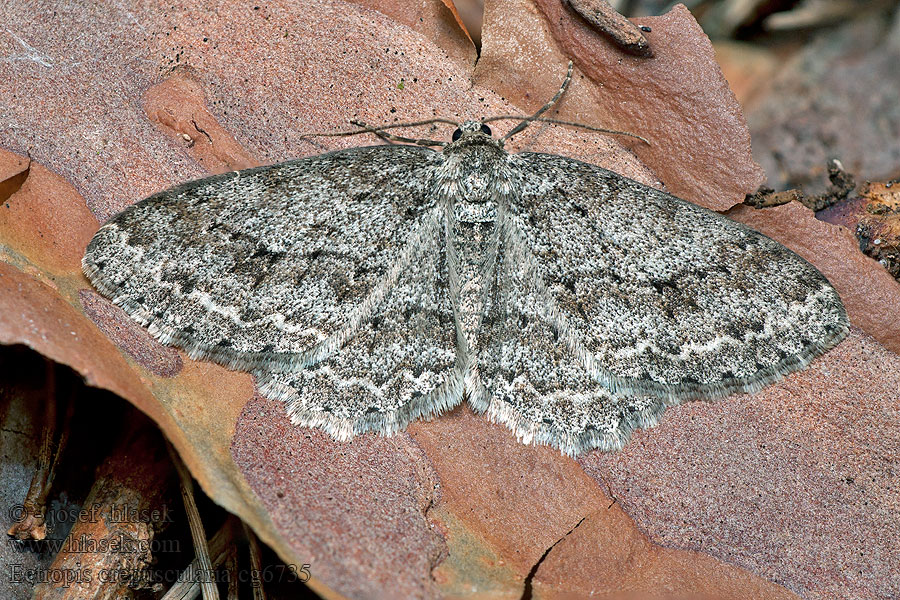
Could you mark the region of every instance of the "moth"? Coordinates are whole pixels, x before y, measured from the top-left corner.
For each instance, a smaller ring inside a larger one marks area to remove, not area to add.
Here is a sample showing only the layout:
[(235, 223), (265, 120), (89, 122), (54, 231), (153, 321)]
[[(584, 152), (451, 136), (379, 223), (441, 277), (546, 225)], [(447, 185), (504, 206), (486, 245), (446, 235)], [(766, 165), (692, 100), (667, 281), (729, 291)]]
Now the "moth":
[(417, 418), (430, 418), (466, 400), (475, 411), (509, 427), (522, 442), (549, 444), (568, 454), (622, 448), (633, 429), (655, 425), (668, 405), (757, 389), (805, 365), (845, 337), (849, 323), (838, 294), (819, 271), (783, 245), (725, 217), (592, 164), (552, 154), (505, 151), (504, 143), (551, 107), (566, 90), (572, 65), (556, 97), (501, 138), (493, 137), (486, 121), (460, 122), (449, 143), (391, 137), (381, 128), (366, 129), (410, 144), (361, 147), (191, 181), (134, 204), (103, 225), (87, 247), (82, 268), (95, 287), (163, 342), (184, 348), (190, 356), (254, 373), (262, 395), (284, 401), (294, 424), (321, 428), (342, 441), (365, 432), (393, 434)]

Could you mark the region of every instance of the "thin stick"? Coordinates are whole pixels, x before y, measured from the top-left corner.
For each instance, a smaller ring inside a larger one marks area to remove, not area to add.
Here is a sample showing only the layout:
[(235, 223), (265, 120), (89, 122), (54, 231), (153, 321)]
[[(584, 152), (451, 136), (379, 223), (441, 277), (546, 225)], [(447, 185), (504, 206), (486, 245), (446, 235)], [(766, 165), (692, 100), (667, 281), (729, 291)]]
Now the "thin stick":
[[(542, 118), (531, 119), (532, 121), (549, 123), (582, 128), (587, 130), (616, 135), (621, 135), (631, 137), (650, 145), (650, 141), (639, 135), (628, 132), (597, 127), (580, 123), (541, 117)], [(483, 123), (499, 120), (510, 119), (523, 119), (527, 118), (520, 115), (504, 115), (502, 116), (495, 116), (482, 120)]]
[(522, 131), (533, 121), (538, 118), (555, 104), (562, 96), (570, 82), (573, 71), (573, 63), (569, 60), (566, 77), (554, 97), (530, 117), (522, 121), (512, 130), (505, 135), (500, 141), (504, 142), (514, 135)]
[(642, 33), (643, 29), (632, 23), (618, 12), (607, 0), (567, 0), (568, 4), (589, 23), (596, 29), (606, 34), (622, 49), (631, 54), (643, 57), (652, 57), (653, 53), (649, 43)]
[[(262, 573), (261, 549), (257, 537), (250, 527), (245, 523), (243, 524), (244, 531), (249, 543), (249, 550), (251, 569), (258, 573)], [(253, 600), (265, 600), (265, 594), (263, 586), (262, 578), (252, 579)]]
[[(201, 567), (198, 559), (194, 558), (185, 570), (180, 573), (175, 583), (160, 600), (193, 600), (200, 595), (200, 583), (202, 579), (197, 572)], [(221, 565), (227, 557), (227, 552), (235, 543), (235, 517), (229, 516), (222, 526), (208, 542), (209, 553), (211, 565), (215, 568)]]
[[(38, 456), (38, 465), (21, 506), (23, 510), (16, 522), (12, 524), (7, 534), (20, 540), (42, 540), (46, 538), (47, 529), (45, 520), (47, 512), (47, 499), (55, 478), (56, 468), (67, 443), (75, 406), (74, 397), (74, 388), (70, 385), (67, 400), (60, 398), (56, 381), (56, 364), (47, 360), (45, 366), (45, 387), (47, 394), (47, 400), (44, 407), (41, 444)], [(66, 403), (66, 412), (63, 421), (59, 422), (57, 411), (60, 403)], [(28, 174), (31, 162), (22, 173)]]
[(171, 443), (167, 443), (167, 448), (180, 480), (180, 487), (191, 534), (194, 545), (195, 555), (198, 562), (200, 579), (200, 586), (203, 600), (219, 600), (218, 590), (214, 581), (214, 575), (209, 552), (208, 541), (194, 496), (194, 490), (192, 476)]

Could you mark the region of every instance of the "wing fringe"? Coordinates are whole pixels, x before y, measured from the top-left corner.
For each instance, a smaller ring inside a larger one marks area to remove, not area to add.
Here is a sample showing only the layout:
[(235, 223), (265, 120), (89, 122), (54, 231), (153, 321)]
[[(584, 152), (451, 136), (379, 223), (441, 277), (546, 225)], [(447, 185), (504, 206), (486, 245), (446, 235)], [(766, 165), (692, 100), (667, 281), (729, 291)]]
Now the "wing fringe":
[(458, 368), (454, 368), (451, 375), (447, 376), (442, 384), (427, 394), (411, 401), (396, 410), (380, 413), (363, 415), (354, 419), (340, 418), (322, 411), (305, 408), (296, 390), (275, 380), (271, 374), (255, 373), (259, 390), (264, 397), (284, 402), (289, 416), (295, 425), (322, 429), (340, 441), (347, 441), (363, 433), (372, 432), (387, 436), (391, 436), (407, 427), (409, 423), (419, 419), (429, 420), (454, 408), (462, 402), (464, 387), (463, 378)]

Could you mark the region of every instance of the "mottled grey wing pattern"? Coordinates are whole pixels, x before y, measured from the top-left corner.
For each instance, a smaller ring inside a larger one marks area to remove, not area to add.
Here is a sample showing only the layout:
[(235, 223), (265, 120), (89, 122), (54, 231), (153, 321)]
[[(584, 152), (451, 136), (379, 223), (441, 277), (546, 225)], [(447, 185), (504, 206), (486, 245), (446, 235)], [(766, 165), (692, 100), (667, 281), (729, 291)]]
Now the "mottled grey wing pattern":
[(390, 434), (416, 420), (456, 406), (466, 394), (474, 409), (510, 427), (523, 442), (552, 444), (568, 454), (621, 448), (635, 428), (655, 425), (666, 406), (690, 399), (758, 389), (835, 345), (848, 331), (847, 317), (836, 292), (819, 272), (785, 247), (724, 217), (595, 166), (554, 155), (527, 153), (509, 156), (480, 122), (465, 122), (442, 154), (409, 145), (357, 148), (190, 182), (137, 203), (104, 225), (89, 244), (82, 266), (96, 287), (165, 342), (185, 348), (189, 354), (253, 372), (264, 396), (284, 401), (295, 424), (321, 427), (342, 441), (369, 430)]
[(788, 249), (766, 237), (720, 215), (592, 165), (555, 155), (523, 153), (509, 157), (521, 176), (520, 193), (510, 199), (511, 243), (522, 245), (548, 302), (549, 320), (563, 342), (597, 380), (614, 393), (646, 394), (670, 400), (721, 396), (736, 391), (756, 390), (786, 373), (800, 368), (845, 337), (849, 323), (838, 295), (822, 274)]
[(83, 261), (84, 270), (95, 286), (162, 340), (185, 348), (192, 357), (212, 359), (233, 368), (291, 370), (323, 358), (348, 339), (407, 268), (424, 224), (435, 219), (435, 201), (429, 190), (434, 165), (443, 158), (431, 150), (406, 146), (377, 146), (345, 150), (270, 166), (229, 173), (184, 184), (133, 205), (105, 224), (91, 241)]
[[(528, 249), (519, 244), (503, 243), (499, 252), (495, 283), (480, 338), (482, 351), (478, 359), (484, 390), (469, 397), (474, 409), (509, 427), (523, 443), (551, 444), (570, 456), (595, 448), (607, 451), (623, 448), (633, 429), (655, 425), (668, 403), (663, 399), (646, 394), (626, 396), (614, 395), (595, 378), (561, 338), (547, 302), (547, 295), (527, 255)], [(501, 227), (511, 227), (508, 222)]]
[(443, 224), (435, 220), (423, 227), (415, 253), (383, 300), (373, 307), (371, 315), (345, 344), (320, 362), (294, 373), (256, 372), (261, 392), (268, 397), (285, 401), (292, 420), (298, 424), (321, 427), (342, 441), (369, 430), (391, 435), (416, 418), (432, 416), (455, 406), (463, 399), (463, 365), (458, 363), (453, 309), (449, 288)]

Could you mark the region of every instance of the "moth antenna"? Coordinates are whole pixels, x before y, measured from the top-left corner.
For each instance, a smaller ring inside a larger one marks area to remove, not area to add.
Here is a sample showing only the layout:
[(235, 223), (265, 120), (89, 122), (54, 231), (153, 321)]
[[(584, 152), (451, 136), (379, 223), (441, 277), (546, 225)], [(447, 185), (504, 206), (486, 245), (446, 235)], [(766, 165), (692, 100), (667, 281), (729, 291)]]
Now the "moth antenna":
[(384, 133), (384, 130), (405, 127), (411, 127), (437, 123), (451, 124), (458, 127), (459, 123), (450, 119), (438, 118), (432, 118), (425, 120), (384, 125), (372, 126), (356, 120), (350, 120), (351, 124), (358, 126), (360, 129), (348, 131), (320, 133), (312, 133), (304, 134), (303, 137), (338, 137), (356, 135), (367, 133), (373, 133), (384, 139), (425, 146), (445, 146), (447, 142), (417, 138), (408, 138)]
[(569, 60), (567, 73), (563, 82), (556, 94), (549, 101), (530, 117), (525, 119), (503, 137), (500, 141), (504, 142), (514, 135), (522, 131), (533, 121), (537, 119), (548, 110), (554, 106), (562, 96), (566, 90), (570, 82), (573, 71), (573, 63)]
[[(650, 141), (639, 135), (629, 132), (592, 126), (581, 123), (549, 118), (540, 117), (529, 119), (534, 122), (541, 122), (576, 127), (597, 132), (615, 135), (620, 135), (634, 138), (639, 140), (650, 146)], [(520, 115), (503, 115), (490, 117), (481, 121), (483, 123), (500, 120), (511, 119), (526, 119), (528, 118)]]

